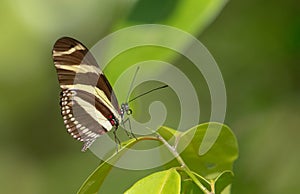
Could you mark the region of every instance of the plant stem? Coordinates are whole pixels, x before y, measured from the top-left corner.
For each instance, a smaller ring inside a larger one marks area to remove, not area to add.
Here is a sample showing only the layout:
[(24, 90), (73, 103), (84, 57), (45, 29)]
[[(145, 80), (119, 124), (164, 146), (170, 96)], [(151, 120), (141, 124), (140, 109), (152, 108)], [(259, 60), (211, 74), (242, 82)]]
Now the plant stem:
[(177, 160), (181, 166), (181, 169), (186, 172), (186, 173), (195, 183), (205, 194), (215, 194), (211, 192), (205, 187), (201, 183), (195, 176), (185, 163), (177, 151), (175, 147), (171, 146), (161, 135), (156, 132), (155, 133), (157, 136), (158, 140), (160, 140), (169, 150), (174, 156)]

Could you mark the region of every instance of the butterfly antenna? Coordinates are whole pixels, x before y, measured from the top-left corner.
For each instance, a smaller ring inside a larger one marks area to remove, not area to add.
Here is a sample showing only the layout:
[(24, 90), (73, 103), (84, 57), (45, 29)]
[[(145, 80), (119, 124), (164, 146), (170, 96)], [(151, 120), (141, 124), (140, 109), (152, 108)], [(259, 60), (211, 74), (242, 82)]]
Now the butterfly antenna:
[(150, 90), (137, 96), (127, 102), (131, 102), (139, 98), (140, 97), (141, 97), (150, 93), (154, 91), (168, 87), (168, 85), (165, 85), (158, 87)]
[(126, 102), (127, 103), (129, 99), (130, 92), (132, 91), (133, 85), (136, 78), (138, 72), (140, 68), (139, 66), (138, 66), (133, 77), (129, 90), (127, 95), (125, 103)]

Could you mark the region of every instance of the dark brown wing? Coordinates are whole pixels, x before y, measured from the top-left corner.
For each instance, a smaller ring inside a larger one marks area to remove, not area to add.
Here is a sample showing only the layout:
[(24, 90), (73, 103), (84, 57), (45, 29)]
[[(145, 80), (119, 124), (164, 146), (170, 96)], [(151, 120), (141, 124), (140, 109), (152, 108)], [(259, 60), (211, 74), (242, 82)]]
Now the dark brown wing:
[(85, 46), (77, 40), (67, 37), (63, 37), (56, 41), (52, 53), (54, 62), (57, 72), (59, 82), (61, 89), (61, 112), (66, 128), (73, 138), (85, 142), (83, 150), (84, 151), (88, 148), (97, 137), (109, 131), (113, 127), (118, 127), (115, 122), (111, 122), (114, 119), (120, 120), (119, 109), (118, 103), (115, 95), (109, 82), (100, 69), (95, 59)]

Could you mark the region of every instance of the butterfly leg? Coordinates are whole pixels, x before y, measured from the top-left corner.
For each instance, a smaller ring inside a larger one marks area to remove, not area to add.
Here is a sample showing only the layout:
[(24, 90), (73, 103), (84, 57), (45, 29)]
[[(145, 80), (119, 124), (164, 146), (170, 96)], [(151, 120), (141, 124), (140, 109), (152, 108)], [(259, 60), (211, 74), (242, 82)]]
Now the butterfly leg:
[(125, 122), (127, 122), (128, 118), (124, 121), (122, 121), (122, 125), (124, 129), (127, 136), (131, 138), (131, 136), (125, 128)]
[(122, 124), (125, 129), (125, 123), (128, 122), (129, 130), (130, 130), (130, 134), (125, 130), (126, 133), (128, 137), (132, 138), (132, 137), (136, 139), (137, 139), (137, 138), (132, 131), (130, 119), (128, 118), (126, 119), (122, 122)]
[(116, 131), (117, 133), (117, 129), (114, 129), (113, 131), (115, 143), (116, 143), (116, 150), (118, 153), (118, 147), (119, 145), (121, 149), (121, 143), (118, 137), (117, 136)]

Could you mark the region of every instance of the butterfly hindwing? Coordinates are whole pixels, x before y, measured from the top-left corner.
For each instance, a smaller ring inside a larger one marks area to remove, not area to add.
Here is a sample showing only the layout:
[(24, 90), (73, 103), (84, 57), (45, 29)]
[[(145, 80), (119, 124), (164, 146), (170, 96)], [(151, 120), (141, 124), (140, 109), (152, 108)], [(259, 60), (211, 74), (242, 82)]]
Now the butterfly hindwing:
[(63, 37), (56, 41), (52, 52), (54, 63), (56, 68), (61, 91), (60, 103), (61, 107), (61, 112), (66, 127), (68, 131), (74, 138), (84, 142), (85, 144), (83, 150), (84, 152), (97, 137), (107, 132), (113, 127), (117, 128), (120, 120), (119, 105), (116, 97), (109, 82), (100, 69), (95, 59), (86, 47), (77, 40), (67, 37)]

